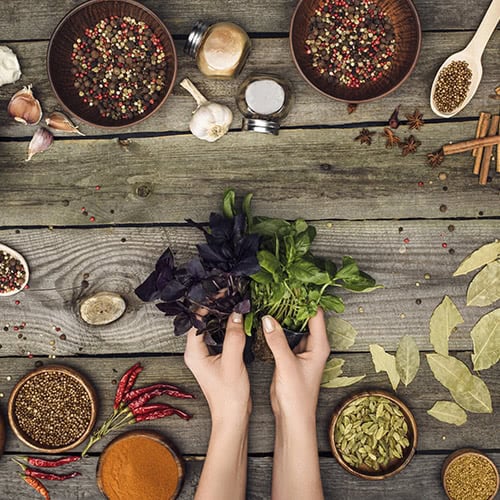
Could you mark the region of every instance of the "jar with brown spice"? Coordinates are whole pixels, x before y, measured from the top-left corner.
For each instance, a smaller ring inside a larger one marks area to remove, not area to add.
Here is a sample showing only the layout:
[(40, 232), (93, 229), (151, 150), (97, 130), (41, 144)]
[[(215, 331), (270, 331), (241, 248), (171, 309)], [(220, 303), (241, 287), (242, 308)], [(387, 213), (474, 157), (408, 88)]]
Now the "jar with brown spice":
[(184, 50), (187, 54), (196, 59), (198, 67), (204, 75), (211, 78), (230, 79), (238, 75), (246, 61), (251, 47), (250, 39), (245, 31), (239, 26), (231, 22), (220, 22), (210, 25), (202, 21), (198, 21), (189, 35)]

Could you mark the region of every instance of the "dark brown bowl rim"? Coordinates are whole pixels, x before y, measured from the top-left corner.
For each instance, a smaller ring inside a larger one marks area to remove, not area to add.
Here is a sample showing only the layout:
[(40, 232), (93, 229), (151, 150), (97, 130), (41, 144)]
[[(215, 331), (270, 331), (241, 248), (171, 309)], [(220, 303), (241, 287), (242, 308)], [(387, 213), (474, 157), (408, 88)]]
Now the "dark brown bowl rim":
[(295, 18), (301, 5), (308, 0), (299, 0), (299, 1), (295, 8), (290, 22), (289, 41), (290, 49), (293, 61), (301, 76), (310, 86), (323, 95), (331, 99), (341, 102), (357, 104), (369, 102), (383, 98), (397, 89), (408, 79), (414, 70), (420, 56), (422, 41), (422, 33), (421, 24), (417, 9), (411, 0), (397, 0), (407, 4), (412, 12), (416, 21), (417, 35), (417, 47), (414, 59), (407, 72), (399, 82), (385, 92), (373, 97), (364, 99), (345, 99), (328, 94), (319, 88), (312, 82), (309, 79), (302, 70), (296, 57), (293, 45), (293, 30)]
[[(415, 454), (418, 438), (418, 433), (416, 421), (411, 411), (404, 402), (394, 395), (384, 390), (372, 389), (374, 390), (366, 390), (352, 394), (343, 399), (333, 412), (329, 428), (329, 440), (333, 455), (341, 466), (348, 472), (358, 477), (369, 480), (382, 480), (392, 477), (402, 471), (410, 462)], [(334, 438), (334, 428), (339, 417), (345, 407), (355, 400), (366, 396), (376, 396), (385, 397), (400, 407), (404, 414), (407, 421), (411, 428), (413, 440), (410, 443), (410, 449), (408, 454), (397, 467), (389, 472), (380, 471), (380, 474), (367, 474), (352, 467), (344, 461), (336, 446)]]
[(103, 450), (99, 458), (96, 470), (97, 485), (102, 493), (106, 495), (102, 482), (101, 475), (101, 469), (104, 458), (109, 448), (117, 442), (132, 437), (144, 437), (149, 438), (163, 445), (173, 456), (177, 465), (178, 480), (177, 487), (172, 498), (176, 498), (180, 492), (183, 484), (185, 475), (184, 462), (181, 455), (169, 441), (161, 434), (155, 431), (143, 430), (134, 430), (121, 434), (110, 442)]
[[(68, 451), (75, 448), (86, 440), (93, 428), (96, 422), (98, 405), (95, 390), (86, 377), (76, 370), (67, 366), (59, 365), (47, 365), (33, 370), (24, 375), (15, 385), (10, 395), (8, 403), (8, 418), (10, 426), (19, 440), (30, 447), (38, 451), (50, 454), (57, 454)], [(25, 434), (19, 427), (16, 419), (14, 415), (14, 402), (20, 389), (28, 379), (38, 375), (44, 372), (61, 372), (74, 378), (84, 387), (88, 394), (91, 402), (91, 417), (86, 431), (75, 441), (67, 445), (57, 448), (45, 448), (29, 438)]]
[[(58, 101), (65, 111), (75, 116), (82, 122), (100, 129), (121, 129), (134, 126), (150, 117), (161, 108), (172, 91), (177, 77), (177, 67), (178, 63), (176, 50), (174, 41), (169, 31), (161, 19), (151, 10), (142, 4), (134, 0), (89, 0), (77, 6), (67, 13), (55, 28), (51, 36), (47, 50), (46, 65), (47, 73), (51, 88), (55, 95)], [(101, 125), (90, 121), (83, 118), (68, 107), (57, 91), (53, 82), (49, 64), (52, 47), (56, 36), (61, 28), (68, 19), (90, 5), (95, 4), (106, 3), (109, 2), (118, 2), (135, 6), (146, 12), (156, 20), (164, 30), (166, 35), (171, 42), (174, 67), (171, 83), (164, 96), (155, 108), (153, 108), (150, 112), (134, 121), (125, 124), (115, 125)]]
[(479, 456), (487, 460), (492, 466), (495, 472), (496, 478), (496, 488), (492, 496), (487, 500), (493, 500), (497, 494), (499, 490), (500, 486), (500, 475), (498, 469), (493, 461), (484, 453), (478, 450), (471, 448), (463, 448), (455, 451), (448, 456), (444, 462), (442, 468), (441, 473), (441, 477), (443, 488), (448, 498), (450, 498), (448, 494), (444, 479), (447, 470), (451, 463), (456, 459), (461, 456), (470, 454), (471, 455)]

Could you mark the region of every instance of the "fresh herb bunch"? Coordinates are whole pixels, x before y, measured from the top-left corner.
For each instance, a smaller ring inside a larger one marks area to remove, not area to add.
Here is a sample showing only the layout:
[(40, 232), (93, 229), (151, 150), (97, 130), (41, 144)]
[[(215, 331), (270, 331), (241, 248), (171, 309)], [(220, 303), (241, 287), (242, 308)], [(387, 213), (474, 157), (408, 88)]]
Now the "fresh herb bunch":
[[(257, 273), (260, 269), (257, 259), (260, 238), (258, 234), (248, 234), (247, 219), (244, 213), (237, 214), (234, 209), (234, 191), (228, 191), (224, 196), (223, 214), (211, 213), (208, 228), (201, 224), (188, 220), (191, 225), (201, 230), (204, 234), (207, 243), (197, 245), (198, 255), (182, 266), (176, 267), (172, 251), (168, 248), (159, 259), (153, 272), (135, 291), (139, 298), (144, 301), (152, 301), (161, 300), (155, 306), (167, 316), (174, 316), (174, 333), (179, 336), (185, 334), (191, 327), (195, 327), (200, 335), (204, 333), (205, 342), (211, 346), (221, 346), (224, 338), (227, 318), (233, 311), (245, 314), (250, 313), (250, 275)], [(198, 314), (202, 309), (203, 315)]]
[(253, 219), (248, 211), (250, 233), (261, 236), (260, 249), (257, 256), (261, 270), (251, 276), (252, 311), (245, 318), (245, 326), (247, 333), (256, 327), (256, 323), (264, 313), (271, 315), (287, 329), (299, 333), (306, 331), (308, 320), (315, 315), (319, 307), (326, 311), (334, 311), (338, 313), (344, 312), (344, 304), (341, 298), (333, 294), (334, 287), (340, 287), (356, 292), (370, 291), (378, 287), (374, 279), (359, 269), (352, 257), (344, 256), (340, 270), (330, 260), (312, 255), (311, 246), (316, 234), (316, 229), (301, 219), (291, 222), (285, 220), (261, 217)]

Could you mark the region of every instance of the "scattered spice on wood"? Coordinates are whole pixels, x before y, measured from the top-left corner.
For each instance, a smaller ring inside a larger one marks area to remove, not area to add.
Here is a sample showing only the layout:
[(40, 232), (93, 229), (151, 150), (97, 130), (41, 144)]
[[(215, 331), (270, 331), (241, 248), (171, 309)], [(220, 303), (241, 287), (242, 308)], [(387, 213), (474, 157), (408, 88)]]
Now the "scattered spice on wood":
[(390, 117), (388, 123), (390, 128), (395, 129), (399, 128), (400, 122), (398, 116), (400, 105), (398, 105), (393, 112)]
[(357, 110), (358, 106), (358, 104), (354, 103), (349, 103), (347, 106), (347, 110), (348, 114), (352, 114), (353, 113)]
[(444, 160), (444, 156), (443, 151), (441, 148), (440, 150), (433, 152), (427, 154), (428, 164), (433, 167), (439, 166)]
[(444, 476), (444, 484), (449, 497), (453, 500), (486, 500), (490, 499), (496, 490), (497, 482), (497, 477), (494, 469), (489, 460), (476, 454), (467, 453), (452, 460), (446, 470)]
[(406, 117), (408, 121), (408, 126), (410, 130), (420, 130), (420, 128), (424, 125), (423, 114), (417, 109), (416, 108), (414, 112), (415, 113), (406, 115)]
[(404, 157), (410, 154), (414, 154), (417, 150), (417, 149), (421, 144), (421, 142), (415, 139), (414, 135), (410, 135), (405, 141), (400, 144), (400, 146), (402, 150), (402, 154)]
[(376, 134), (377, 133), (373, 131), (369, 131), (367, 128), (363, 128), (360, 132), (360, 134), (353, 140), (358, 142), (359, 140), (360, 144), (364, 144), (371, 145), (372, 143), (372, 136)]
[(395, 134), (389, 127), (385, 127), (383, 132), (384, 133), (380, 134), (386, 138), (386, 148), (391, 150), (394, 146), (398, 146), (401, 142), (401, 141), (400, 137)]

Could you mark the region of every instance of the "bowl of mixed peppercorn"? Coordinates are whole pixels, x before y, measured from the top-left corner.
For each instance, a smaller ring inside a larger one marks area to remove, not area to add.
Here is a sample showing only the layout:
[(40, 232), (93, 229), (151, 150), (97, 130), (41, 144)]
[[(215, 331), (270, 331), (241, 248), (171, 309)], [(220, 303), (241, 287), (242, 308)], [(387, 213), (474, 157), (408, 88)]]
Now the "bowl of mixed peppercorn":
[(83, 121), (94, 126), (109, 128), (128, 127), (143, 120), (160, 108), (170, 93), (174, 84), (177, 67), (177, 57), (172, 37), (163, 23), (152, 11), (132, 0), (90, 0), (74, 9), (65, 16), (56, 28), (49, 43), (47, 59), (48, 74), (52, 89), (63, 107)]
[(359, 103), (378, 99), (395, 90), (410, 76), (416, 64), (421, 48), (421, 27), (418, 14), (411, 0), (300, 0), (292, 17), (290, 31), (290, 42), (293, 59), (303, 78), (319, 92), (331, 98), (350, 103)]

